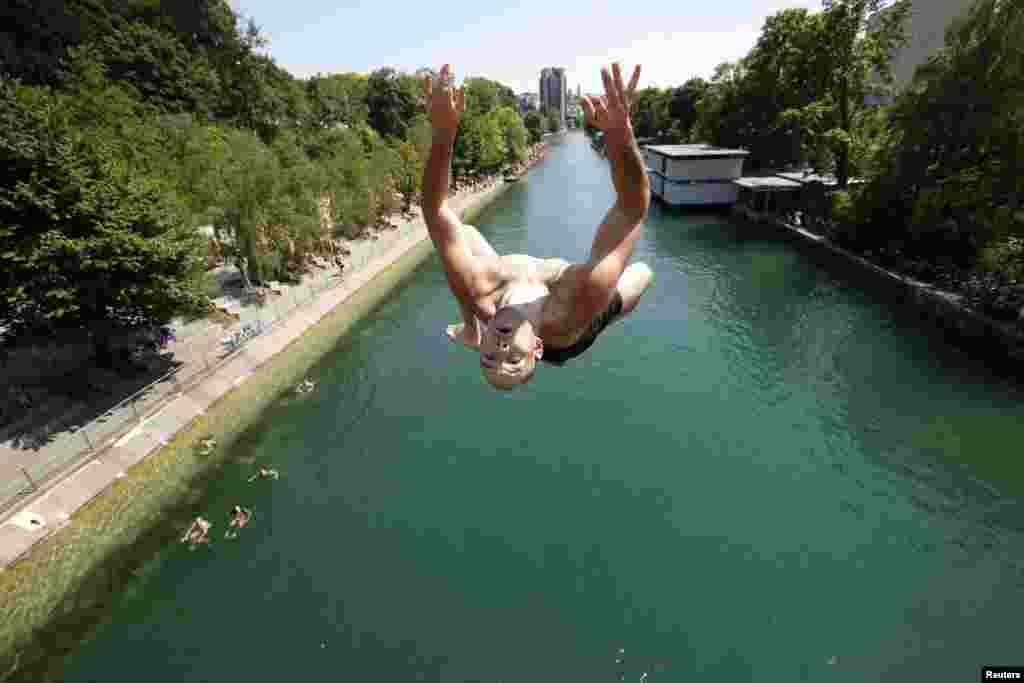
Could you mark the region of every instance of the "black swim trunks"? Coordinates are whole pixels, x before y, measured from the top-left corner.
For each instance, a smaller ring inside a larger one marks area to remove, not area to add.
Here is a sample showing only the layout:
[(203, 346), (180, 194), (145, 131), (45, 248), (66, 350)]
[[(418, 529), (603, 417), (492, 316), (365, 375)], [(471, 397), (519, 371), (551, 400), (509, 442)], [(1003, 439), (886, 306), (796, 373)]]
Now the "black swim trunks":
[(545, 346), (541, 360), (553, 365), (560, 366), (569, 360), (581, 355), (591, 346), (602, 331), (622, 313), (623, 301), (619, 292), (616, 290), (608, 307), (603, 313), (595, 317), (589, 327), (572, 346), (562, 349), (557, 349)]

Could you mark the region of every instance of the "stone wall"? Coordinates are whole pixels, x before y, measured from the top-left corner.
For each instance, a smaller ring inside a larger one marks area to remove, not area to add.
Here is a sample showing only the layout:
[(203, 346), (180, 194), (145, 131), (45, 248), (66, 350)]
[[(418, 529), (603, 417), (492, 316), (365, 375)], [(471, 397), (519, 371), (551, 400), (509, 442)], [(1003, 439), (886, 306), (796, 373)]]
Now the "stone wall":
[(901, 303), (914, 307), (921, 319), (939, 328), (949, 341), (963, 348), (976, 352), (986, 359), (1024, 376), (1024, 330), (1019, 325), (995, 320), (964, 305), (961, 297), (907, 277), (889, 271), (831, 243), (825, 238), (776, 220), (761, 225), (769, 226), (807, 254), (834, 268), (844, 269), (865, 279), (865, 283), (889, 294), (894, 294)]

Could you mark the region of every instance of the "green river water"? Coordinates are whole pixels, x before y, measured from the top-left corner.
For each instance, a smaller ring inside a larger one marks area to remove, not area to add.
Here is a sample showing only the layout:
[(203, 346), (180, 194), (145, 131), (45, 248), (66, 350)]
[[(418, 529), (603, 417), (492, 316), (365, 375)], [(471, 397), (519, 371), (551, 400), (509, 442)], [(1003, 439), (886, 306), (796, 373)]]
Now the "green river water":
[[(212, 546), (192, 552), (174, 543), (146, 564), (115, 605), (109, 621), (69, 659), (66, 682), (469, 681), (515, 683), (558, 681), (974, 681), (982, 665), (1024, 665), (1024, 391), (922, 328), (913, 315), (851, 276), (822, 268), (766, 231), (717, 214), (673, 212), (654, 205), (635, 254), (657, 277), (634, 316), (608, 329), (586, 355), (562, 368), (542, 366), (528, 390), (500, 394), (483, 383), (476, 357), (442, 337), (459, 315), (435, 255), (314, 369), (315, 393), (282, 401), (242, 440), (201, 513), (215, 523)], [(608, 168), (577, 132), (553, 144), (549, 159), (487, 209), (476, 222), (498, 251), (584, 259), (597, 225), (614, 199)], [(237, 501), (256, 511), (237, 541), (223, 541), (227, 510)], [(279, 482), (245, 484), (254, 463), (271, 463), (283, 473)]]

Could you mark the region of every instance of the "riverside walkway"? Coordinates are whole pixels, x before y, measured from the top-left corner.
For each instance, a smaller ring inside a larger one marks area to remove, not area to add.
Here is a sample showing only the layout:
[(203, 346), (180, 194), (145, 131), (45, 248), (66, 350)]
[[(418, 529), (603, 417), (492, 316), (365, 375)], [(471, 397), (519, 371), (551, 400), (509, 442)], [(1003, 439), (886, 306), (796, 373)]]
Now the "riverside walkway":
[[(39, 449), (19, 449), (8, 443), (0, 444), (0, 487), (16, 490), (18, 498), (0, 510), (0, 568), (10, 564), (45, 537), (68, 522), (73, 512), (108, 488), (125, 470), (153, 453), (215, 401), (251, 376), (259, 367), (428, 236), (420, 214), (375, 239), (353, 243), (344, 276), (338, 285), (328, 288), (324, 280), (337, 276), (337, 271), (318, 274), (313, 282), (304, 283), (310, 293), (308, 302), (302, 302), (284, 313), (269, 331), (249, 341), (238, 352), (217, 364), (215, 357), (221, 332), (198, 344), (190, 334), (168, 348), (181, 364), (174, 381), (168, 381), (142, 409), (126, 404), (101, 418), (116, 426), (99, 441), (72, 431), (63, 432)], [(480, 190), (450, 198), (453, 208), (462, 215), (483, 205), (502, 189), (504, 183), (498, 182)], [(39, 463), (58, 459), (64, 465), (46, 481), (31, 480), (31, 468)], [(240, 324), (266, 319), (268, 313), (243, 308)]]

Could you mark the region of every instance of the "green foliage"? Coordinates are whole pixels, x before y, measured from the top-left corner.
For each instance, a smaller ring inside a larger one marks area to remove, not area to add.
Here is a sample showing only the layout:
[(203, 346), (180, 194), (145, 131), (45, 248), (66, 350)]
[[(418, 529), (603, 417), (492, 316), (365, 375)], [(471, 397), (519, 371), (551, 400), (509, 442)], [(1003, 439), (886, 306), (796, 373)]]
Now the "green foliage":
[(1024, 9), (1019, 4), (981, 0), (947, 31), (945, 48), (917, 71), (911, 87), (898, 98), (890, 113), (891, 130), (870, 156), (871, 183), (858, 200), (858, 215), (870, 223), (887, 225), (887, 231), (906, 237), (919, 256), (969, 264), (987, 243), (1001, 241), (1009, 235), (1022, 234), (1019, 205), (1024, 183), (1019, 164), (1024, 155), (1024, 120), (1019, 113), (1024, 102), (1024, 59), (1017, 40), (1024, 29)]
[(516, 163), (524, 161), (527, 155), (528, 137), (528, 132), (519, 113), (510, 107), (501, 106), (492, 113), (498, 127), (503, 131), (506, 152), (504, 160), (511, 163)]
[[(201, 286), (203, 239), (187, 221), (187, 210), (165, 179), (145, 172), (121, 153), (125, 143), (105, 121), (84, 121), (76, 98), (3, 80), (0, 84), (0, 152), (5, 172), (0, 175), (0, 279), (0, 325), (9, 327), (8, 339), (24, 334), (86, 328), (105, 340), (118, 330), (151, 328), (165, 324), (177, 313), (203, 310), (208, 305)], [(122, 121), (140, 127), (145, 122)]]
[(767, 18), (755, 48), (738, 63), (721, 65), (695, 104), (694, 137), (716, 144), (750, 149), (749, 166), (753, 168), (809, 164), (822, 173), (834, 173), (843, 185), (851, 173), (860, 173), (876, 147), (877, 107), (867, 104), (869, 97), (884, 94), (892, 80), (888, 57), (905, 39), (904, 24), (909, 12), (909, 2), (901, 0), (883, 10), (880, 0), (826, 0), (824, 11), (814, 14), (802, 9), (786, 9)]
[(200, 124), (190, 118), (185, 125), (165, 125), (163, 153), (154, 159), (159, 163), (158, 172), (174, 184), (175, 190), (187, 208), (194, 224), (204, 225), (213, 224), (225, 200), (224, 193), (228, 190), (220, 182), (220, 174), (226, 163), (230, 150), (225, 129), (209, 124)]
[(496, 169), (504, 160), (508, 151), (506, 146), (505, 133), (494, 111), (488, 114), (471, 120), (466, 133), (470, 153), (469, 157), (475, 167), (484, 170)]
[(499, 83), (483, 78), (466, 78), (463, 86), (465, 90), (466, 109), (471, 117), (482, 116), (494, 111), (499, 105)]
[(669, 107), (671, 92), (652, 87), (638, 91), (635, 109), (632, 118), (635, 135), (639, 138), (654, 138), (659, 137), (670, 128)]
[(205, 114), (213, 107), (219, 90), (219, 78), (203, 52), (190, 50), (173, 35), (139, 23), (120, 22), (117, 29), (98, 37), (93, 43), (70, 49), (69, 59), (92, 59), (104, 64), (107, 78), (129, 83), (144, 100), (159, 111), (169, 113), (192, 112)]
[(524, 125), (528, 133), (529, 144), (535, 144), (540, 142), (545, 131), (545, 119), (542, 114), (536, 111), (528, 111), (524, 118)]
[(310, 110), (309, 125), (313, 127), (326, 128), (341, 125), (352, 125), (367, 122), (369, 111), (367, 104), (368, 88), (368, 79), (356, 74), (334, 74), (327, 76), (316, 76), (308, 80), (305, 85)]
[(424, 165), (428, 158), (432, 142), (432, 127), (430, 122), (426, 115), (421, 113), (416, 115), (409, 126), (408, 135), (408, 141), (412, 143)]
[(309, 117), (309, 108), (305, 96), (304, 86), (276, 64), (272, 58), (252, 52), (247, 52), (239, 56), (238, 63), (222, 75), (223, 87), (223, 97), (216, 112), (218, 118), (230, 120), (238, 126), (255, 132), (263, 142), (270, 143), (282, 128), (295, 126)]
[(381, 136), (406, 139), (408, 123), (414, 116), (419, 98), (421, 86), (418, 81), (410, 76), (404, 75), (389, 67), (376, 70), (371, 74), (367, 83), (367, 92), (368, 122)]
[[(371, 75), (337, 74), (298, 81), (258, 49), (267, 44), (252, 20), (244, 26), (225, 0), (162, 3), (155, 0), (42, 0), (36, 3), (14, 0), (0, 10), (0, 36), (0, 60), (4, 73), (51, 85), (52, 89), (0, 79), (0, 274), (0, 326), (6, 327), (5, 344), (32, 334), (84, 328), (94, 333), (101, 350), (119, 330), (153, 330), (179, 315), (199, 315), (207, 310), (211, 283), (204, 274), (213, 250), (224, 253), (252, 282), (289, 278), (305, 256), (337, 231), (353, 237), (397, 207), (396, 190), (408, 205), (417, 192), (432, 138), (429, 120), (420, 112), (422, 85), (419, 79), (384, 68)], [(513, 90), (487, 79), (471, 79), (472, 106), (461, 123), (454, 164), (468, 174), (524, 159), (530, 133), (515, 110)], [(213, 223), (218, 240), (208, 240), (195, 227)]]
[(849, 191), (841, 190), (831, 193), (830, 198), (830, 215), (832, 219), (841, 224), (849, 224), (853, 222), (855, 217), (855, 211), (853, 201)]
[(676, 129), (677, 135), (683, 138), (687, 138), (697, 119), (697, 104), (706, 94), (709, 84), (701, 78), (692, 78), (682, 86), (674, 90), (671, 94), (668, 106), (668, 114), (672, 122), (672, 127)]
[(1012, 283), (1024, 285), (1024, 238), (1009, 236), (985, 247), (981, 252), (978, 263), (979, 267), (983, 272), (1004, 274)]
[(550, 112), (545, 115), (547, 131), (554, 133), (559, 131), (561, 127), (558, 115), (552, 112)]
[(370, 163), (364, 148), (364, 138), (358, 130), (340, 129), (323, 134), (330, 144), (323, 144), (323, 152), (319, 159), (318, 165), (322, 173), (323, 183), (322, 188), (331, 201), (331, 221), (345, 236), (354, 237), (371, 221), (371, 194)]
[(410, 142), (404, 141), (399, 143), (397, 150), (398, 158), (395, 173), (395, 184), (397, 191), (403, 195), (405, 211), (410, 209), (413, 200), (420, 190), (421, 181), (425, 164), (421, 155), (416, 146)]

